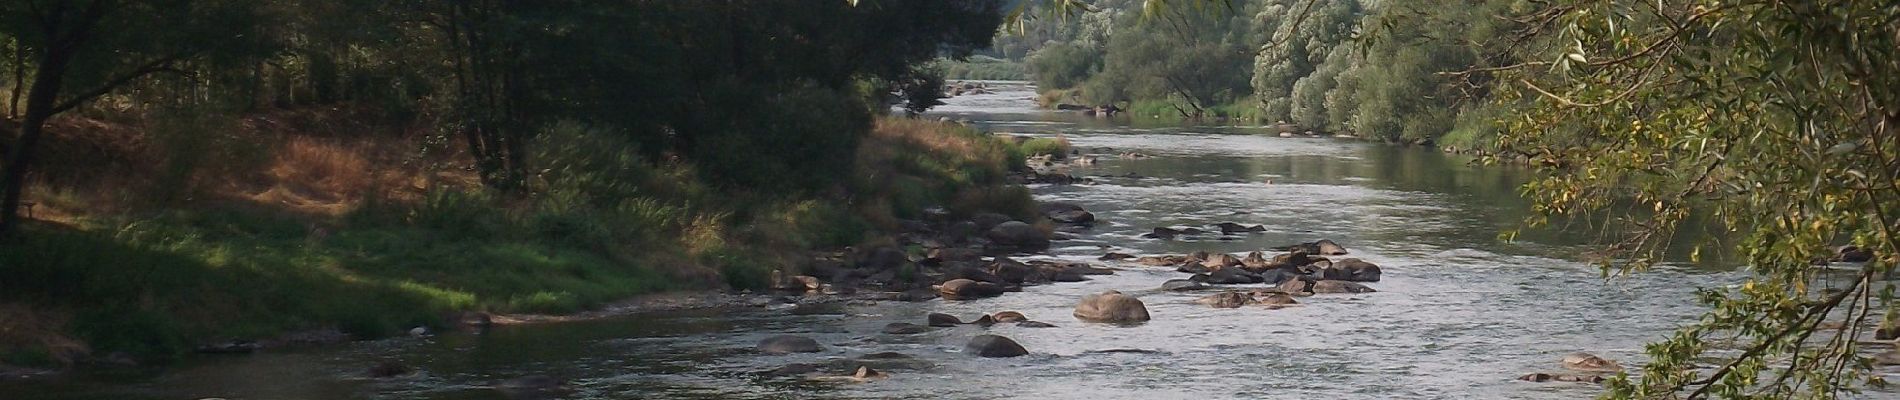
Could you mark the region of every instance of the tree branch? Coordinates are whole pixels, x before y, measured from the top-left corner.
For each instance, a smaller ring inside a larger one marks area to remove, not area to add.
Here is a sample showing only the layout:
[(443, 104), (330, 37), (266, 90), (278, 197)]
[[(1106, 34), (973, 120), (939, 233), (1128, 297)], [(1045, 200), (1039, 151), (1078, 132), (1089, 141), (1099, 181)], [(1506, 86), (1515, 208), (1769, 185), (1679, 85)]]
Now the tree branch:
[[(1808, 319), (1817, 315), (1825, 316), (1844, 300), (1858, 291), (1861, 282), (1868, 281), (1874, 269), (1865, 269), (1853, 286), (1845, 289), (1830, 297), (1825, 302), (1808, 307), (1806, 315), (1773, 335), (1765, 338), (1759, 343), (1720, 368), (1709, 377), (1688, 383), (1701, 386), (1685, 398), (1691, 400), (1705, 396), (1713, 384), (1728, 374), (1743, 361), (1760, 355), (1776, 342), (1800, 329), (1803, 325), (1810, 326), (1820, 323), (1820, 318), (1809, 323)], [(1807, 333), (1811, 333), (1813, 329), (1806, 329)]]
[(186, 54), (181, 53), (163, 57), (144, 64), (137, 68), (111, 80), (94, 89), (77, 94), (52, 108), (50, 113), (57, 114), (75, 108), (93, 99), (106, 94), (119, 87), (129, 83), (144, 76), (160, 72), (185, 72), (171, 67), (170, 64), (184, 58)]

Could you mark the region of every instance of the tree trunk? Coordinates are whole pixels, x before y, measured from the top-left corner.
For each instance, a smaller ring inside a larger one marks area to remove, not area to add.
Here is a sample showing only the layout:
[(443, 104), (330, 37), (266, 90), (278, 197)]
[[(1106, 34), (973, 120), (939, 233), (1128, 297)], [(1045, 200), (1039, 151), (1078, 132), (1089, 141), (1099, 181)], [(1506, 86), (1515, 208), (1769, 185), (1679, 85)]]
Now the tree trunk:
[(8, 241), (17, 236), (21, 218), (19, 211), (28, 173), (37, 143), (43, 134), (44, 125), (53, 114), (57, 96), (62, 87), (64, 75), (73, 49), (54, 46), (47, 49), (37, 64), (33, 84), (27, 96), (26, 114), (21, 126), (19, 139), (6, 155), (4, 170), (0, 172), (0, 221), (0, 241)]
[(20, 107), (21, 95), (24, 89), (25, 80), (25, 55), (26, 51), (25, 46), (20, 40), (15, 38), (13, 72), (14, 83), (10, 105), (10, 116), (14, 118), (20, 118)]

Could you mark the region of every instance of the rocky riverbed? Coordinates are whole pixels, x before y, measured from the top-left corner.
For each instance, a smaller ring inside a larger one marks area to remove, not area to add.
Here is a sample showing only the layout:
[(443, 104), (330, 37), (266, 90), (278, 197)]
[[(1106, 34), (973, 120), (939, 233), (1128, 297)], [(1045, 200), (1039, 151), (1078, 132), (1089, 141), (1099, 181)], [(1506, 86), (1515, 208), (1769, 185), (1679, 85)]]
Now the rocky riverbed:
[(277, 349), (199, 359), (165, 371), (65, 378), (22, 385), (0, 383), (0, 399), (347, 398), (434, 399), (556, 398), (811, 399), (929, 398), (952, 399), (1185, 399), (1318, 398), (1339, 399), (1571, 399), (1595, 396), (1604, 371), (1640, 369), (1643, 346), (1700, 314), (1692, 298), (1696, 288), (1724, 286), (1741, 276), (1718, 257), (1706, 257), (1707, 264), (1669, 263), (1633, 279), (1607, 281), (1581, 255), (1591, 249), (1592, 232), (1527, 231), (1506, 242), (1498, 234), (1521, 223), (1529, 208), (1515, 193), (1522, 171), (1476, 167), (1440, 152), (1321, 138), (1280, 138), (1259, 128), (1151, 126), (1033, 109), (1030, 91), (992, 82), (985, 93), (958, 96), (941, 115), (999, 133), (1068, 139), (1087, 162), (1043, 172), (1073, 177), (1068, 183), (1032, 182), (1047, 221), (1018, 221), (1029, 230), (992, 216), (920, 217), (902, 243), (833, 253), (788, 255), (812, 260), (808, 268), (781, 276), (779, 292), (678, 294), (633, 301), (584, 317), (491, 316), (489, 328), (305, 349)]

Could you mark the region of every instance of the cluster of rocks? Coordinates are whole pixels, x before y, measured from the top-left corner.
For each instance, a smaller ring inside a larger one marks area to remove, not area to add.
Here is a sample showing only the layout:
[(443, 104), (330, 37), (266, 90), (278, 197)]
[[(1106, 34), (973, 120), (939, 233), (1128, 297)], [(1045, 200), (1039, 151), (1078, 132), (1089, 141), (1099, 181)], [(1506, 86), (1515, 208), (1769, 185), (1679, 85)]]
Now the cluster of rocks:
[[(1077, 150), (1072, 149), (1068, 154), (1041, 154), (1025, 157), (1024, 165), (1028, 167), (1025, 171), (1013, 174), (1009, 177), (1012, 183), (1021, 184), (1060, 184), (1058, 185), (1092, 183), (1092, 178), (1075, 176), (1067, 173), (1070, 167), (1085, 167), (1095, 165), (1096, 157), (1083, 155)], [(1017, 136), (1011, 139), (1020, 142), (1030, 139), (1023, 136)]]
[(1621, 372), (1625, 369), (1614, 361), (1588, 353), (1578, 352), (1566, 355), (1558, 364), (1567, 371), (1543, 372), (1530, 373), (1519, 377), (1519, 380), (1534, 382), (1573, 382), (1596, 383), (1604, 381), (1607, 375), (1611, 375)]
[(994, 93), (985, 84), (969, 82), (961, 82), (944, 86), (943, 93), (948, 97), (953, 97), (965, 95), (973, 95)]
[(1142, 234), (1141, 238), (1169, 240), (1184, 237), (1200, 236), (1217, 232), (1221, 235), (1226, 236), (1260, 233), (1267, 231), (1263, 225), (1247, 225), (1231, 222), (1223, 222), (1209, 226), (1215, 229), (1204, 229), (1200, 227), (1188, 226), (1157, 227), (1152, 229), (1150, 233)]
[[(860, 382), (888, 377), (882, 370), (913, 369), (929, 368), (930, 364), (900, 353), (875, 353), (859, 357), (836, 359), (826, 363), (795, 363), (761, 373), (767, 376), (796, 376), (814, 380)], [(1135, 297), (1112, 290), (1083, 297), (1076, 305), (1072, 315), (1080, 321), (1116, 324), (1139, 324), (1151, 319), (1144, 302)], [(939, 329), (963, 326), (974, 326), (986, 329), (999, 324), (1011, 324), (1027, 328), (1057, 328), (1054, 324), (1032, 320), (1021, 312), (1002, 311), (983, 315), (971, 321), (965, 321), (954, 315), (935, 313), (927, 315), (923, 324), (896, 322), (885, 325), (879, 332), (888, 335), (917, 335)], [(972, 336), (963, 347), (963, 353), (970, 356), (989, 358), (1007, 358), (1028, 355), (1030, 351), (1011, 338), (995, 334), (983, 333)], [(755, 346), (758, 352), (771, 355), (824, 352), (826, 347), (813, 338), (795, 335), (778, 335), (763, 339)]]
[(940, 209), (927, 212), (924, 220), (901, 222), (904, 229), (895, 245), (848, 249), (842, 252), (815, 255), (809, 262), (790, 271), (774, 271), (772, 286), (775, 290), (832, 294), (853, 294), (862, 291), (874, 291), (884, 294), (884, 299), (918, 301), (939, 297), (962, 299), (993, 297), (1029, 286), (1059, 282), (1077, 282), (1087, 280), (1086, 276), (1112, 274), (1113, 270), (1084, 263), (1046, 260), (1016, 261), (1007, 255), (1044, 250), (1055, 240), (1062, 238), (1051, 226), (1088, 226), (1094, 222), (1094, 215), (1076, 204), (1043, 203), (1040, 219), (1049, 224), (1040, 226), (995, 213), (979, 213), (966, 220), (956, 220)]
[(1329, 240), (1282, 247), (1286, 251), (1269, 258), (1263, 252), (1255, 251), (1244, 256), (1222, 253), (1197, 252), (1193, 254), (1137, 257), (1125, 254), (1109, 253), (1105, 259), (1129, 259), (1138, 264), (1157, 267), (1173, 267), (1179, 272), (1192, 274), (1189, 278), (1166, 281), (1161, 288), (1167, 291), (1191, 291), (1212, 289), (1219, 285), (1265, 284), (1274, 286), (1245, 293), (1233, 292), (1216, 295), (1203, 302), (1215, 305), (1241, 305), (1257, 303), (1280, 306), (1294, 304), (1282, 296), (1305, 296), (1334, 293), (1366, 293), (1376, 291), (1359, 282), (1379, 282), (1383, 269), (1375, 264), (1355, 258), (1330, 259), (1316, 254), (1343, 255), (1347, 250)]
[(1112, 104), (1093, 106), (1075, 104), (1059, 103), (1054, 108), (1061, 111), (1079, 111), (1084, 115), (1106, 117), (1121, 113), (1126, 110)]
[[(882, 352), (849, 358), (835, 359), (825, 363), (794, 363), (760, 373), (767, 376), (794, 376), (823, 381), (865, 382), (890, 377), (884, 370), (918, 370), (930, 368), (933, 364), (902, 353)], [(985, 328), (1000, 324), (1015, 324), (1020, 327), (1037, 328), (1055, 328), (1054, 324), (1030, 320), (1025, 314), (1014, 311), (1002, 311), (982, 316), (967, 322), (953, 315), (938, 313), (928, 314), (924, 324), (899, 322), (886, 325), (880, 332), (889, 335), (916, 335), (942, 328), (949, 328), (967, 325)], [(973, 336), (963, 347), (963, 354), (986, 358), (1007, 358), (1028, 355), (1029, 351), (1019, 343), (1005, 336), (984, 333)], [(825, 347), (812, 338), (794, 335), (779, 335), (762, 339), (755, 348), (763, 354), (778, 355), (798, 353), (817, 353), (825, 351)]]

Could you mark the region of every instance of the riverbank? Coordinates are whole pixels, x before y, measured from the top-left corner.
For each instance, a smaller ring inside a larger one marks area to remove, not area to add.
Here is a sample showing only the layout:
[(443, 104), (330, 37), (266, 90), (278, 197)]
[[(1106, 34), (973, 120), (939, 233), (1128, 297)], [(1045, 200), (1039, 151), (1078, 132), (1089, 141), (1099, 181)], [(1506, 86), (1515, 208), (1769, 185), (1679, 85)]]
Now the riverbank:
[[(1009, 183), (1008, 174), (1022, 169), (1020, 152), (1006, 141), (950, 123), (882, 119), (854, 148), (837, 151), (855, 162), (845, 183), (802, 193), (768, 193), (704, 183), (694, 165), (643, 160), (634, 145), (576, 126), (558, 126), (543, 134), (561, 138), (535, 155), (547, 165), (521, 192), (497, 192), (480, 185), (456, 146), (445, 144), (422, 124), (401, 124), (356, 110), (292, 110), (173, 126), (151, 121), (63, 120), (42, 166), (49, 172), (30, 193), (34, 217), (21, 242), (0, 248), (0, 308), (10, 313), (0, 326), (0, 364), (55, 368), (96, 362), (162, 364), (198, 350), (265, 342), (293, 332), (335, 332), (362, 340), (417, 329), (446, 330), (466, 313), (574, 315), (602, 309), (625, 299), (652, 293), (770, 288), (775, 274), (840, 249), (889, 247), (906, 222), (933, 210), (962, 217), (990, 211), (1033, 222), (1036, 211), (1027, 191)], [(215, 125), (223, 135), (178, 135)], [(217, 162), (187, 159), (180, 154), (207, 154)]]

